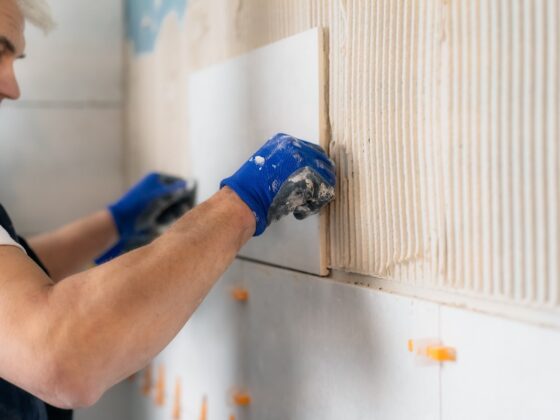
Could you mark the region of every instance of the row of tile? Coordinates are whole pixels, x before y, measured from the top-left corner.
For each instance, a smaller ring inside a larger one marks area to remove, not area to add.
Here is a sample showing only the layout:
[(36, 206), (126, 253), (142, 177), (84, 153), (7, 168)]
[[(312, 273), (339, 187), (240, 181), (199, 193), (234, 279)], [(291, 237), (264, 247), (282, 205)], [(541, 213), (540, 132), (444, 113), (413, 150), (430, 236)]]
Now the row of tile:
[[(201, 398), (208, 396), (210, 418), (227, 418), (233, 409), (228, 399), (237, 386), (249, 391), (251, 406), (236, 409), (237, 419), (394, 419), (413, 418), (430, 420), (439, 419), (557, 419), (560, 415), (557, 400), (556, 372), (560, 369), (560, 332), (428, 302), (332, 281), (246, 261), (237, 261), (217, 285), (173, 343), (157, 358), (156, 363), (165, 364), (169, 378), (181, 377), (184, 393), (182, 405), (186, 419), (197, 415)], [(407, 350), (407, 341), (412, 338), (438, 338), (456, 350), (456, 362), (422, 364)], [(135, 390), (131, 402), (131, 418), (157, 420), (171, 417), (171, 406), (157, 407), (146, 403)], [(241, 286), (249, 292), (247, 301), (232, 300), (231, 291)]]

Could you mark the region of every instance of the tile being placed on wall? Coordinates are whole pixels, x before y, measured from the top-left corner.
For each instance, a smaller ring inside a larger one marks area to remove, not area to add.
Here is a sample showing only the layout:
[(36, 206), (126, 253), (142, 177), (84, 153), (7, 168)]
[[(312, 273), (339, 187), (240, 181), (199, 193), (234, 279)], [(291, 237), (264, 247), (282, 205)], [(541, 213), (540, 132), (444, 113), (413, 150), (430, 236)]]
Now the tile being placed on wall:
[(446, 364), (442, 370), (442, 420), (492, 420), (497, 419), (520, 420), (529, 419), (550, 420), (560, 418), (558, 375), (560, 371), (560, 332), (535, 326), (452, 308), (441, 307), (441, 334), (443, 342), (457, 349), (457, 362)]
[(22, 90), (22, 101), (84, 101), (117, 102), (122, 100), (122, 63), (124, 28), (123, 23), (123, 4), (121, 0), (72, 1), (64, 0), (51, 0), (50, 2), (57, 25), (56, 29), (46, 37), (38, 30), (30, 25), (26, 28), (27, 40), (27, 58), (18, 63), (16, 67)]
[[(231, 175), (269, 138), (279, 132), (285, 132), (318, 144), (325, 132), (323, 126), (325, 107), (320, 99), (322, 90), (320, 72), (323, 53), (321, 47), (322, 32), (316, 28), (282, 40), (233, 59), (202, 70), (189, 77), (189, 103), (190, 149), (192, 165), (192, 174), (198, 181), (200, 200), (207, 199), (218, 190), (221, 180)], [(324, 234), (326, 227), (320, 216), (316, 215), (301, 221), (286, 217), (268, 227), (268, 234), (254, 238), (243, 247), (239, 254), (252, 259), (305, 272), (323, 275), (327, 275), (327, 246)]]
[(3, 108), (0, 113), (0, 200), (10, 212), (18, 229), (25, 234), (38, 232), (58, 226), (75, 218), (104, 207), (109, 202), (119, 196), (123, 188), (121, 130), (122, 132), (121, 110), (106, 110), (70, 109), (66, 110), (44, 109)]

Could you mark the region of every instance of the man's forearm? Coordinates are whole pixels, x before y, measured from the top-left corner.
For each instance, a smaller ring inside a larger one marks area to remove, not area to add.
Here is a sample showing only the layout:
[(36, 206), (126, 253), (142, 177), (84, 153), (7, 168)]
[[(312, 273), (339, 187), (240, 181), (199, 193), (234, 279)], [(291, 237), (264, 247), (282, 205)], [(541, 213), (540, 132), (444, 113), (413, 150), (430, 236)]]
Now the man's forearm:
[[(0, 333), (9, 338), (0, 347), (0, 375), (6, 380), (55, 405), (68, 407), (92, 404), (109, 387), (142, 367), (168, 344), (183, 326), (250, 236), (263, 233), (270, 221), (289, 213), (302, 217), (316, 212), (332, 199), (336, 178), (333, 164), (319, 146), (279, 133), (264, 144), (235, 174), (221, 182), (222, 189), (210, 199), (193, 210), (174, 224), (170, 230), (152, 243), (92, 269), (71, 276), (55, 284), (18, 248), (11, 246), (0, 247)], [(130, 218), (124, 218), (118, 231), (130, 230)], [(125, 202), (138, 193), (135, 186), (125, 197)], [(158, 178), (154, 181), (164, 189), (166, 183)], [(286, 197), (295, 197), (296, 201), (286, 204)], [(128, 213), (122, 209), (115, 208), (116, 213)], [(152, 176), (145, 181), (153, 184)]]
[[(224, 188), (209, 200), (194, 209), (180, 220), (165, 234), (151, 244), (116, 259), (111, 262), (71, 277), (53, 286), (50, 291), (49, 302), (52, 325), (56, 325), (57, 333), (52, 344), (59, 357), (68, 360), (65, 368), (81, 370), (96, 395), (142, 367), (152, 358), (175, 336), (234, 258), (238, 251), (255, 231), (255, 218), (247, 206), (229, 188)], [(76, 371), (59, 373), (70, 378), (76, 378)]]
[(117, 240), (117, 230), (110, 214), (107, 210), (103, 210), (76, 221), (56, 230), (30, 238), (28, 242), (48, 269), (52, 279), (58, 281), (82, 270), (106, 249)]

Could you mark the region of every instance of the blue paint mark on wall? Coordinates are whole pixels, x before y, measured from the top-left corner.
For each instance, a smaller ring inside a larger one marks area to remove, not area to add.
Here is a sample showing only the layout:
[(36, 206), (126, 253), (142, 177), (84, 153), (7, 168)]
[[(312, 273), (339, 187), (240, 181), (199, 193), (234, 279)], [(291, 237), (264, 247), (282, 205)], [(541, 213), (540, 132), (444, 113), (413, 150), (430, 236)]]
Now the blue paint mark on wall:
[(134, 46), (134, 50), (136, 54), (149, 53), (154, 51), (157, 39), (164, 19), (171, 13), (176, 13), (181, 20), (185, 13), (187, 0), (126, 0), (126, 12), (127, 36)]

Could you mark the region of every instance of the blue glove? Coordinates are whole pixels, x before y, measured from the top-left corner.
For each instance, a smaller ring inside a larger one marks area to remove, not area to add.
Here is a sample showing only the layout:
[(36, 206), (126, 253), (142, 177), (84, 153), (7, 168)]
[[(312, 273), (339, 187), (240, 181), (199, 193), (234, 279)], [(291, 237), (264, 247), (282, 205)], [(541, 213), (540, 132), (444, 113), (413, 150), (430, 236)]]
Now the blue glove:
[(322, 148), (314, 144), (281, 133), (276, 135), (268, 141), (231, 177), (223, 180), (220, 185), (220, 189), (227, 186), (235, 191), (240, 198), (250, 207), (256, 218), (256, 227), (255, 236), (262, 234), (268, 225), (286, 215), (293, 213), (296, 218), (300, 220), (312, 214), (318, 213), (320, 209), (334, 199), (334, 189), (336, 182), (335, 167)]
[(196, 186), (188, 187), (186, 181), (180, 178), (157, 173), (151, 173), (145, 177), (116, 202), (107, 206), (113, 218), (119, 234), (119, 242), (95, 261), (99, 264), (111, 259), (127, 251), (149, 243), (160, 233), (162, 229), (175, 221), (194, 206), (196, 191)]

